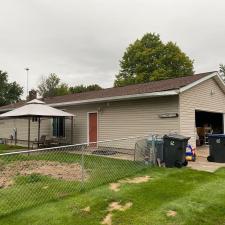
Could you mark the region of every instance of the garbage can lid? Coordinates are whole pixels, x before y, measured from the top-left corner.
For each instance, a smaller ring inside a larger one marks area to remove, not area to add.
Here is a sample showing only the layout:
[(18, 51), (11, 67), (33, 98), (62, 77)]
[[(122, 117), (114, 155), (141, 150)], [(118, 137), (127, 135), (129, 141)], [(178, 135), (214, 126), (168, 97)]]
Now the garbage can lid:
[(184, 135), (172, 134), (167, 134), (169, 135), (164, 135), (164, 137), (162, 138), (167, 139), (182, 140), (189, 140), (190, 138), (191, 137), (182, 136)]
[(209, 139), (210, 137), (214, 138), (212, 137), (217, 138), (225, 138), (225, 134), (210, 134), (208, 135)]

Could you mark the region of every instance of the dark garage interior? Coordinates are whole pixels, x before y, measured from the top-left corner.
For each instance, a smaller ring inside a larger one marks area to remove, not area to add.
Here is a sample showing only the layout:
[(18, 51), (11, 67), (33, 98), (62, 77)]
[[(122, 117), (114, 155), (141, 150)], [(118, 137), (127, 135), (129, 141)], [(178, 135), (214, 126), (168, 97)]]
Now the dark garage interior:
[(203, 111), (195, 111), (195, 115), (196, 133), (196, 145), (199, 146), (203, 145), (208, 144), (208, 134), (219, 134), (223, 133), (223, 114), (221, 113), (215, 113)]

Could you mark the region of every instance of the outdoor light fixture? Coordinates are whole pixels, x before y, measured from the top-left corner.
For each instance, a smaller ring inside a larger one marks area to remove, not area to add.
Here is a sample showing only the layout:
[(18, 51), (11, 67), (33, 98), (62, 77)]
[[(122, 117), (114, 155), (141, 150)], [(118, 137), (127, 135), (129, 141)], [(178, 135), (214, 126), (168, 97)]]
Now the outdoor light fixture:
[(174, 118), (178, 117), (178, 113), (163, 113), (165, 114), (160, 114), (159, 117), (162, 118)]
[(214, 95), (215, 93), (215, 92), (212, 88), (211, 90), (211, 95)]

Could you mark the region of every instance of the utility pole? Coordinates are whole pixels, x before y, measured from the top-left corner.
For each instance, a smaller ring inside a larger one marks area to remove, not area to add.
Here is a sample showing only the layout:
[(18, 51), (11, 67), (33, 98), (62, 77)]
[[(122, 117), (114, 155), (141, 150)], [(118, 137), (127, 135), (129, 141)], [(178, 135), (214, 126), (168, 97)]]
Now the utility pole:
[(29, 78), (28, 74), (29, 76), (29, 71), (30, 69), (28, 67), (26, 68), (25, 69), (27, 73), (27, 96), (29, 95), (29, 79), (28, 78)]

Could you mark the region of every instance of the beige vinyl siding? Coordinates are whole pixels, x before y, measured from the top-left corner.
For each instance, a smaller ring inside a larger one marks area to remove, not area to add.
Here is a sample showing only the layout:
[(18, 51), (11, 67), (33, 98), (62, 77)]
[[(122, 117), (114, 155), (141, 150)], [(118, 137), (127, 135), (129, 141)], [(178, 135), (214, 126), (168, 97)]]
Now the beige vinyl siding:
[(199, 110), (212, 112), (225, 113), (225, 95), (216, 82), (213, 77), (212, 78), (180, 94), (180, 133), (191, 138), (190, 142), (195, 148), (196, 144), (196, 140), (195, 115), (195, 110)]
[[(93, 104), (76, 106), (64, 108), (68, 112), (75, 114), (74, 123), (74, 138), (73, 136), (74, 143), (82, 143), (87, 141), (87, 119), (88, 121), (87, 112), (93, 112), (98, 111), (98, 139), (99, 141), (116, 139), (131, 136), (140, 136), (150, 134), (152, 133), (163, 134), (170, 132), (178, 132), (179, 128), (178, 118), (167, 118), (163, 119), (159, 117), (160, 114), (167, 113), (178, 113), (178, 96), (170, 96), (168, 97), (161, 97), (137, 100), (127, 101), (112, 102), (99, 104)], [(70, 128), (69, 123), (67, 127), (68, 138), (70, 134)]]
[[(159, 115), (165, 113), (178, 113), (178, 96), (168, 96), (166, 97), (160, 97), (140, 99), (138, 100), (122, 101), (94, 104), (88, 104), (76, 106), (71, 106), (60, 108), (75, 115), (74, 122), (73, 143), (86, 143), (88, 138), (88, 131), (87, 127), (88, 123), (88, 112), (98, 112), (98, 141), (126, 138), (130, 136), (141, 136), (151, 134), (163, 134), (171, 132), (179, 132), (179, 118), (160, 118)], [(18, 131), (18, 139), (23, 139), (27, 140), (27, 130), (28, 124), (27, 120), (4, 120), (3, 125), (0, 121), (0, 137), (8, 138), (13, 131), (13, 128), (16, 127)], [(52, 136), (52, 119), (44, 119), (41, 123), (41, 135), (46, 134), (50, 139)], [(114, 142), (113, 146), (124, 148), (134, 147), (135, 140), (131, 141)], [(71, 119), (66, 119), (66, 125), (65, 129), (66, 133), (66, 142), (70, 143), (71, 139)], [(31, 122), (31, 140), (37, 139), (37, 123)], [(108, 142), (106, 146), (109, 146)]]
[[(28, 120), (26, 119), (6, 119), (0, 121), (0, 138), (9, 138), (12, 133), (13, 135), (13, 128), (17, 128), (17, 139), (20, 140), (27, 140), (28, 138)], [(51, 134), (51, 123), (49, 119), (41, 119), (41, 127), (40, 131), (41, 135), (47, 135), (49, 138)], [(36, 137), (37, 139), (38, 133), (38, 122), (32, 122), (32, 119), (31, 122), (31, 140), (35, 140)]]
[[(71, 106), (62, 108), (66, 111), (75, 115), (74, 118), (73, 138), (73, 143), (77, 143), (75, 144), (82, 143), (87, 143), (87, 124), (88, 124), (87, 120), (88, 118), (87, 113), (90, 112), (97, 112), (102, 105), (103, 104), (87, 104), (89, 105)], [(66, 137), (69, 142), (71, 139), (71, 120), (67, 119), (69, 120), (66, 120)]]

